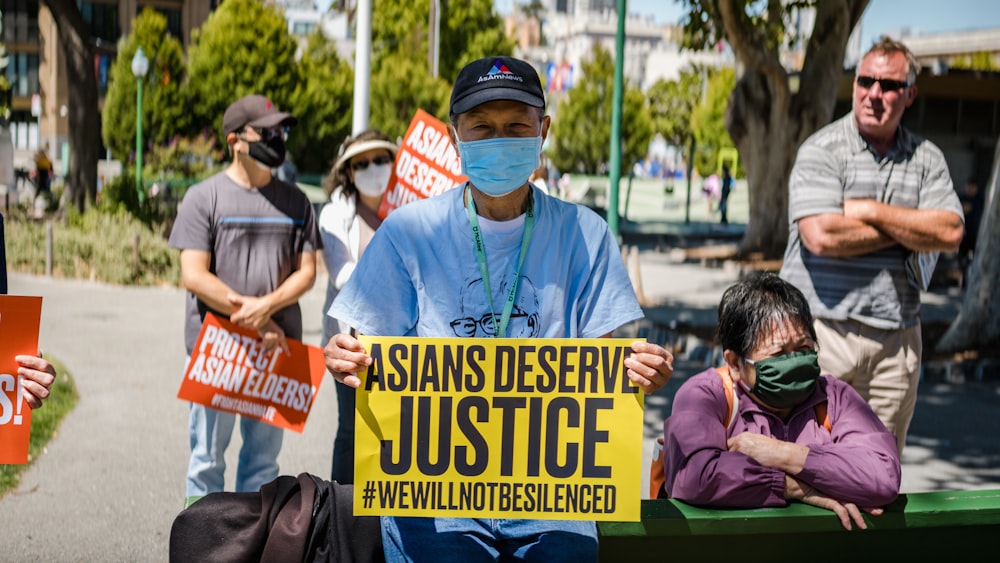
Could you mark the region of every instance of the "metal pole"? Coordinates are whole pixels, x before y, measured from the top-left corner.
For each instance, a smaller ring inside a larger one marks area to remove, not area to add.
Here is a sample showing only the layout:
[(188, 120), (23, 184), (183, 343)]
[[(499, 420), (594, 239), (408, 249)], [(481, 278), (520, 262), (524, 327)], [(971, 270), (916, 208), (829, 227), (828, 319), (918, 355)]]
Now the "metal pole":
[(439, 52), (440, 12), (440, 0), (431, 0), (430, 9), (430, 15), (429, 60), (430, 73), (433, 78), (437, 78), (439, 74)]
[(688, 158), (686, 170), (687, 190), (687, 195), (685, 213), (685, 224), (690, 223), (690, 211), (692, 191), (692, 184), (693, 162), (695, 148), (696, 144), (693, 132), (690, 137)]
[(368, 128), (370, 109), (371, 49), (371, 34), (372, 0), (359, 0), (357, 7), (356, 43), (355, 64), (355, 86), (354, 91), (352, 135), (357, 135)]
[(144, 198), (144, 193), (142, 181), (143, 161), (143, 126), (142, 128), (143, 116), (142, 108), (143, 104), (143, 98), (142, 94), (144, 77), (137, 77), (137, 104), (136, 127), (136, 186), (139, 202), (142, 203)]
[(621, 134), (623, 87), (624, 45), (626, 10), (626, 0), (617, 0), (617, 15), (618, 21), (616, 37), (616, 49), (612, 106), (612, 114), (609, 169), (610, 177), (609, 193), (607, 211), (607, 221), (612, 234), (617, 238), (619, 234), (618, 197), (621, 166), (622, 139)]

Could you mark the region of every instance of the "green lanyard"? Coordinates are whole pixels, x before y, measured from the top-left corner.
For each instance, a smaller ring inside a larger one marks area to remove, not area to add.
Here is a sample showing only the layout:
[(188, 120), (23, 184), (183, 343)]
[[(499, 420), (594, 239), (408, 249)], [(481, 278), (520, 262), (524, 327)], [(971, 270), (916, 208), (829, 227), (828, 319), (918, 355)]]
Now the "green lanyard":
[(489, 274), (483, 239), (474, 200), (471, 193), (467, 192), (467, 203), (466, 207), (475, 243), (474, 247), (478, 264), (485, 288), (487, 302), (490, 308), (491, 317), (493, 321), (495, 337), (506, 337), (509, 322), (519, 287), (520, 273), (531, 238), (534, 224), (533, 204), (530, 192), (517, 266), (499, 324), (494, 309)]

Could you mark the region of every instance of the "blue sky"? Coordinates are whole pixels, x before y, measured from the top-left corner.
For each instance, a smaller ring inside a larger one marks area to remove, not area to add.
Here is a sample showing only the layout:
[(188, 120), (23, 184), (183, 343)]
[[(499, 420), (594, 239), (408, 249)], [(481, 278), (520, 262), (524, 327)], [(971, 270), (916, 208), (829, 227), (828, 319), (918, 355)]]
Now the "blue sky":
[[(872, 0), (862, 18), (862, 49), (867, 48), (880, 33), (893, 31), (908, 27), (926, 33), (962, 30), (989, 27), (1000, 27), (1000, 3), (996, 0), (949, 0), (945, 2), (938, 0)], [(628, 12), (653, 15), (659, 23), (676, 23), (683, 14), (682, 4), (675, 0), (627, 0)], [(515, 0), (493, 0), (500, 13), (508, 13)]]

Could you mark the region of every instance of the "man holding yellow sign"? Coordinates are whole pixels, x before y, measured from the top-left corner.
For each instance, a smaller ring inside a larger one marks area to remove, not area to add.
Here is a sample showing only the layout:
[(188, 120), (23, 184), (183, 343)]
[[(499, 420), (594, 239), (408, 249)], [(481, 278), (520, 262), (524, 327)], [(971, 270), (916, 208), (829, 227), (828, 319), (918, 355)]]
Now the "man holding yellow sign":
[[(338, 381), (362, 389), (358, 396), (356, 507), (377, 503), (382, 514), (421, 514), (435, 517), (383, 516), (383, 541), (387, 561), (459, 561), (512, 559), (594, 561), (597, 557), (596, 519), (625, 502), (612, 479), (614, 450), (606, 435), (622, 409), (641, 408), (639, 391), (650, 393), (662, 387), (672, 375), (672, 355), (661, 346), (640, 341), (596, 340), (643, 316), (608, 224), (589, 209), (548, 196), (528, 182), (551, 124), (537, 72), (526, 62), (505, 56), (474, 61), (461, 70), (452, 91), (450, 135), (470, 182), (446, 193), (393, 210), (371, 241), (354, 274), (328, 312), (366, 337), (336, 334), (325, 347), (326, 365)], [(398, 477), (369, 485), (369, 468)]]

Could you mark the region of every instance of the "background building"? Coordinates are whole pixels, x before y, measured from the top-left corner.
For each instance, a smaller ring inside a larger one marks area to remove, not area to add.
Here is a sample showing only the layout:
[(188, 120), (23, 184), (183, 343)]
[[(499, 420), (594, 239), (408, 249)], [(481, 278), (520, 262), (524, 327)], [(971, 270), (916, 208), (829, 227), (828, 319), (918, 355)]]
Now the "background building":
[[(59, 44), (57, 28), (50, 12), (36, 0), (0, 0), (3, 17), (3, 39), (8, 55), (7, 78), (11, 85), (8, 122), (15, 151), (15, 165), (20, 166), (35, 148), (47, 146), (57, 161), (66, 161), (60, 157), (68, 153), (67, 136), (67, 91), (72, 87), (66, 80), (65, 61)], [(131, 22), (145, 7), (155, 9), (166, 17), (169, 30), (186, 46), (190, 43), (192, 30), (198, 28), (222, 0), (83, 0), (76, 2), (90, 30), (101, 105), (107, 87), (109, 70), (115, 58), (119, 39), (131, 32)]]

